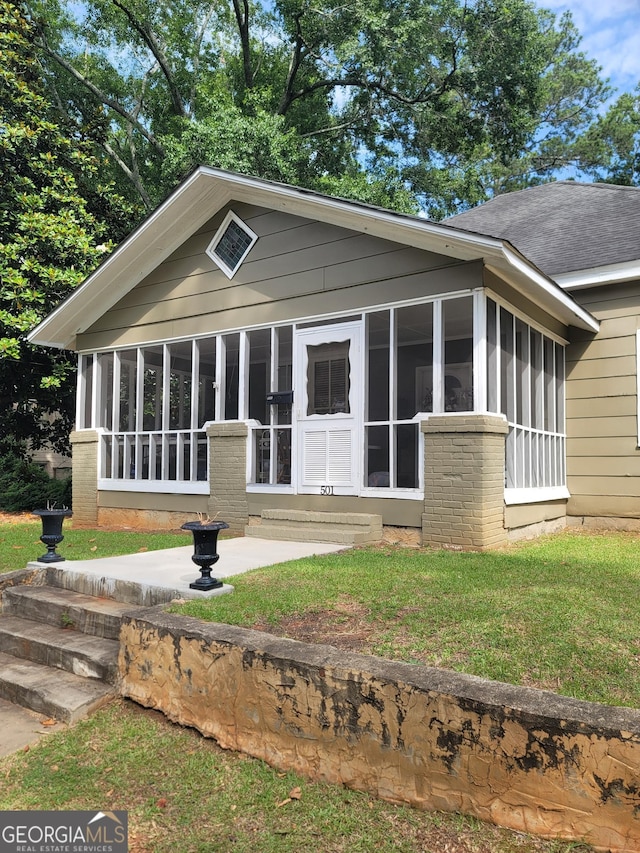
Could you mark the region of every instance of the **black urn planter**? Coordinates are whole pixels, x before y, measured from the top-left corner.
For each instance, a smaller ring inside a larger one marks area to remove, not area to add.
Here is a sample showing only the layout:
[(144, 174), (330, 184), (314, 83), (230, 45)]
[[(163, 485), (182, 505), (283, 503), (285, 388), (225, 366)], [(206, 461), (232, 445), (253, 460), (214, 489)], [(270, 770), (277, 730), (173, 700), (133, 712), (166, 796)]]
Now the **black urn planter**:
[(67, 509), (36, 509), (31, 513), (41, 518), (43, 530), (40, 539), (47, 548), (47, 552), (36, 560), (42, 563), (50, 563), (63, 561), (66, 559), (55, 551), (56, 547), (63, 539), (62, 529), (64, 518), (73, 516), (71, 510)]
[(189, 584), (190, 588), (202, 591), (209, 591), (223, 586), (223, 582), (211, 576), (211, 567), (220, 559), (217, 550), (217, 539), (220, 531), (229, 527), (225, 521), (191, 521), (182, 525), (181, 529), (192, 531), (194, 543), (194, 553), (191, 560), (200, 568), (201, 577)]

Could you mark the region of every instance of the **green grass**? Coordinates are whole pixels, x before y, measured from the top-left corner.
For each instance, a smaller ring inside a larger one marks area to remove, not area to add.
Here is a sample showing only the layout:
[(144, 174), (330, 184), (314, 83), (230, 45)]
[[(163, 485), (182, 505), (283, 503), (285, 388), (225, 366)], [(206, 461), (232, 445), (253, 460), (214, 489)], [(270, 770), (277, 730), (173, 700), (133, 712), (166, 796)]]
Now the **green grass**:
[[(292, 622), (314, 621), (328, 624), (330, 637), (356, 630), (366, 638), (359, 650), (393, 659), (448, 668), (496, 680), (545, 688), (573, 697), (616, 705), (640, 707), (640, 610), (636, 605), (640, 583), (640, 537), (632, 534), (590, 534), (569, 532), (483, 554), (394, 548), (364, 548), (292, 562), (234, 577), (235, 594), (184, 604), (179, 611), (205, 620), (259, 627), (296, 637)], [(191, 544), (190, 534), (64, 529), (65, 538), (57, 550), (69, 559), (87, 559)], [(40, 522), (0, 526), (0, 573), (22, 568), (46, 550), (39, 541)]]
[[(129, 702), (120, 702), (63, 732), (52, 734), (31, 749), (0, 760), (0, 810), (52, 809), (127, 810), (129, 817), (129, 848), (132, 853), (294, 853), (310, 849), (326, 853), (441, 853), (576, 853), (590, 849), (581, 845), (539, 840), (502, 830), (459, 815), (431, 814), (374, 800), (365, 794), (305, 780), (291, 773), (280, 773), (260, 761), (221, 749), (190, 730), (171, 725), (157, 713), (142, 711)], [(292, 790), (299, 798), (290, 798)]]
[[(63, 527), (64, 540), (56, 549), (59, 554), (70, 560), (82, 560), (133, 553), (143, 550), (156, 550), (189, 545), (192, 540), (191, 534), (184, 532), (153, 533), (128, 531), (76, 530), (65, 523)], [(29, 561), (37, 560), (48, 549), (38, 540), (43, 528), (39, 521), (22, 523), (0, 524), (0, 574), (24, 568)]]
[(202, 619), (246, 626), (263, 626), (278, 633), (290, 633), (286, 626), (319, 616), (337, 626), (364, 631), (368, 639), (362, 650), (389, 658), (444, 667), (500, 681), (550, 689), (569, 696), (602, 703), (640, 707), (640, 612), (637, 603), (640, 580), (640, 538), (629, 534), (591, 535), (570, 532), (488, 553), (468, 553), (398, 549), (362, 549), (297, 561), (234, 578), (234, 595), (184, 604), (179, 611)]

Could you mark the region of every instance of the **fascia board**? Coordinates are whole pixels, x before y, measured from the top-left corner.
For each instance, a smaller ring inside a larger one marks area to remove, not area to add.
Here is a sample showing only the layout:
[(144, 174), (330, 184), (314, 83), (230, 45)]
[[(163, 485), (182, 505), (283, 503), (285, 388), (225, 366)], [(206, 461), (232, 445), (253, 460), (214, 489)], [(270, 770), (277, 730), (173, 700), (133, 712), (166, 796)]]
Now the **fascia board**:
[(588, 331), (597, 332), (600, 325), (598, 320), (559, 287), (555, 282), (533, 267), (507, 245), (503, 245), (503, 263), (494, 264), (490, 259), (485, 263), (488, 269), (495, 267), (493, 271), (504, 276), (513, 287), (555, 317), (567, 325), (574, 326)]
[(568, 291), (598, 286), (620, 283), (633, 280), (640, 279), (640, 260), (631, 262), (627, 262), (565, 273), (554, 276), (554, 279), (561, 288)]

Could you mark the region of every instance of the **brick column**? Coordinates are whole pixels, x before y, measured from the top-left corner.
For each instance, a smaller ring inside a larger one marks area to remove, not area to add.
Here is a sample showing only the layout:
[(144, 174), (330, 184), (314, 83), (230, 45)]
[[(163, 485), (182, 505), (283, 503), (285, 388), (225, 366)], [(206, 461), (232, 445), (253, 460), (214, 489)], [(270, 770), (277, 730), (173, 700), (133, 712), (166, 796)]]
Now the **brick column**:
[(501, 545), (507, 541), (507, 532), (504, 527), (504, 484), (505, 442), (508, 429), (506, 421), (499, 416), (470, 414), (466, 415), (434, 415), (420, 425), (424, 435), (425, 481), (424, 512), (422, 516), (422, 543), (482, 550)]
[(73, 526), (78, 528), (87, 527), (95, 527), (98, 522), (98, 491), (97, 487), (99, 436), (95, 430), (73, 431), (70, 436), (70, 442), (72, 446), (72, 492)]
[(206, 431), (209, 443), (210, 467), (209, 471), (210, 493), (208, 512), (210, 516), (227, 522), (231, 530), (242, 533), (248, 521), (248, 506), (246, 488), (247, 442), (248, 428), (244, 423), (230, 422), (210, 424)]

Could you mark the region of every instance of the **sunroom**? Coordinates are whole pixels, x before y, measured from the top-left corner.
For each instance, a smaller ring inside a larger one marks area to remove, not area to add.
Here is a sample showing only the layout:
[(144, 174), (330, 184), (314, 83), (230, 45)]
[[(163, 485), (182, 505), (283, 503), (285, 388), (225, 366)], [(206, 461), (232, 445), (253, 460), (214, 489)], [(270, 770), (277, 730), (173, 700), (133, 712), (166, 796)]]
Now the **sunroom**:
[(374, 309), (354, 315), (259, 328), (147, 346), (80, 354), (77, 428), (97, 430), (100, 435), (98, 489), (208, 495), (209, 447), (205, 429), (211, 421), (241, 421), (248, 427), (246, 478), (248, 491), (415, 498), (424, 492), (424, 451), (419, 424), (433, 414), (479, 412), (505, 415), (508, 425), (505, 472), (505, 502), (510, 503), (567, 498), (565, 475), (564, 391), (564, 342), (530, 324), (496, 297), (480, 291)]
[(84, 508), (94, 505), (93, 521), (118, 514), (216, 512), (238, 529), (266, 508), (296, 508), (316, 511), (378, 513), (386, 524), (421, 528), (423, 541), (484, 548), (503, 540), (509, 528), (563, 515), (567, 497), (565, 459), (564, 349), (571, 324), (595, 331), (594, 319), (504, 242), (422, 220), (202, 167), (31, 336), (33, 341), (77, 349), (79, 360), (74, 472), (83, 472), (77, 489)]

